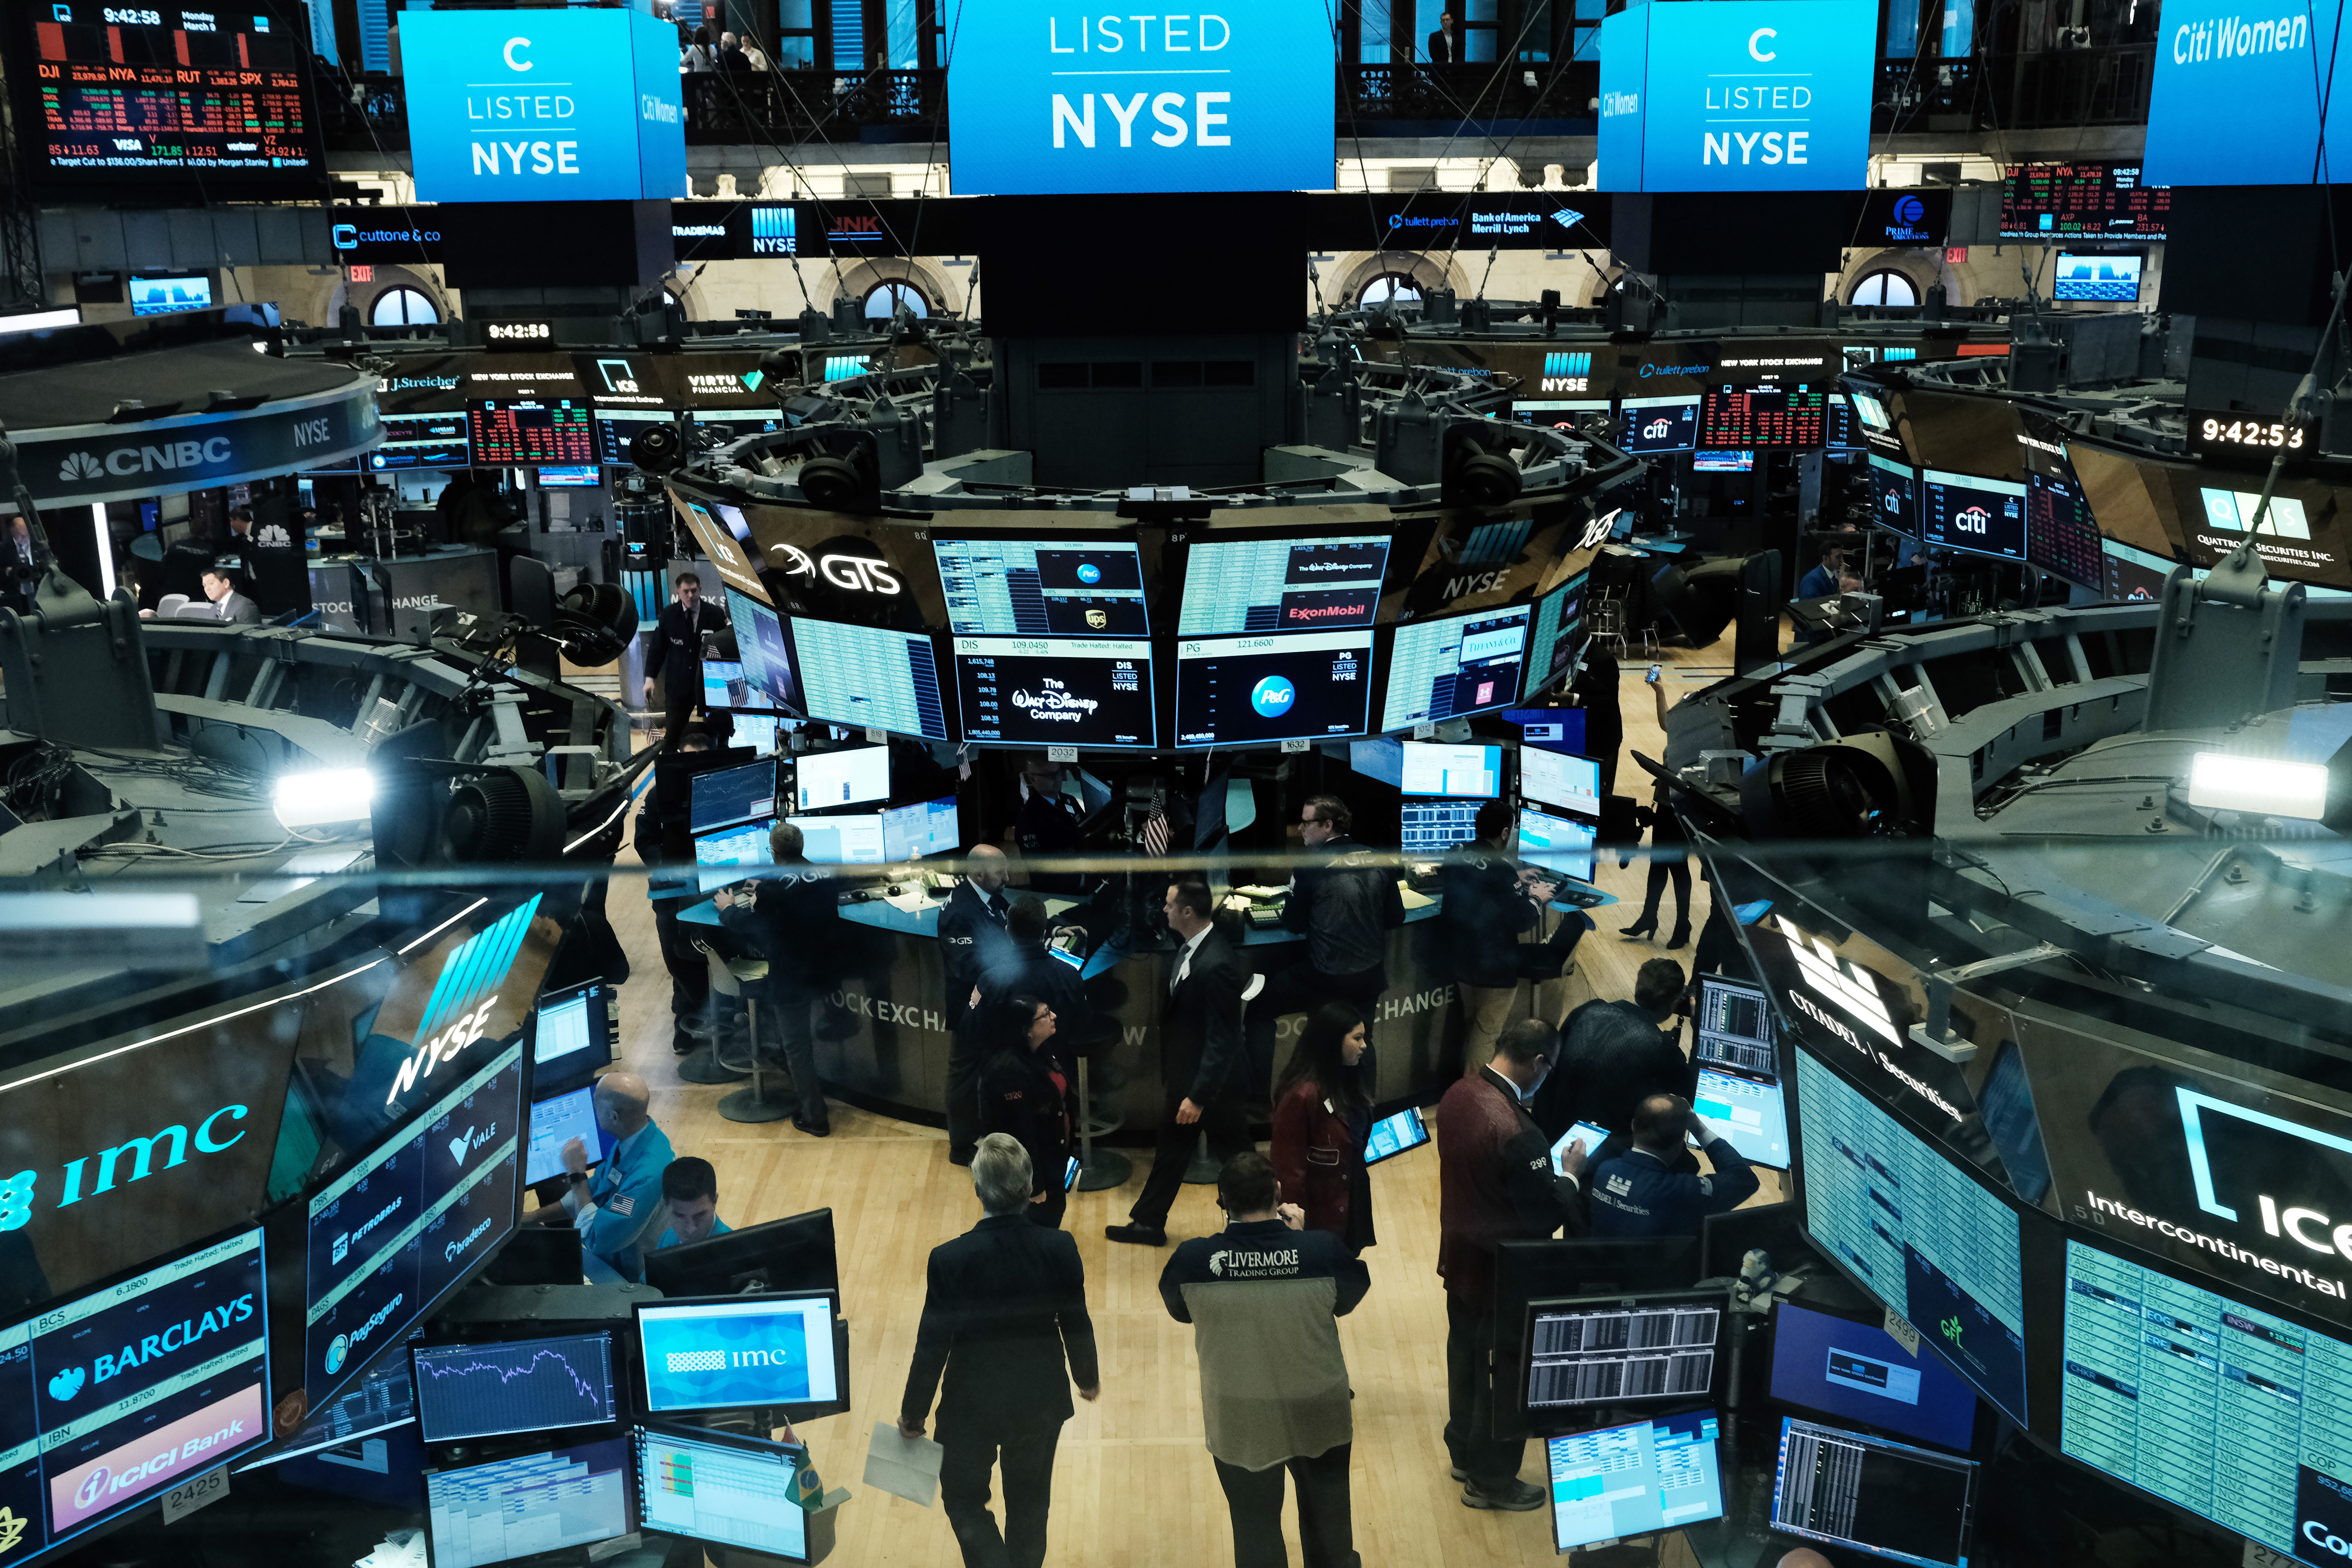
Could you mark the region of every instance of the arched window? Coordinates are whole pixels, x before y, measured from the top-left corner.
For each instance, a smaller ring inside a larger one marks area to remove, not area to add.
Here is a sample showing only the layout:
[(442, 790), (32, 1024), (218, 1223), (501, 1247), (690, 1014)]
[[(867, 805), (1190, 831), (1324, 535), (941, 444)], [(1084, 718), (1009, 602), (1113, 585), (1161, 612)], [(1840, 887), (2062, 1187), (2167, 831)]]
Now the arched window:
[(1885, 268), (1866, 274), (1856, 284), (1849, 302), (1854, 305), (1880, 305), (1900, 307), (1915, 307), (1919, 303), (1916, 286), (1906, 273), (1891, 268)]
[(1398, 305), (1417, 305), (1423, 301), (1421, 285), (1410, 276), (1400, 273), (1383, 273), (1369, 281), (1360, 294), (1358, 301), (1359, 308), (1372, 308), (1392, 303)]
[(438, 310), (429, 297), (420, 289), (405, 286), (395, 286), (385, 289), (376, 297), (371, 308), (370, 324), (378, 327), (393, 327), (437, 324), (441, 320)]
[(887, 281), (876, 286), (865, 296), (864, 315), (869, 320), (887, 321), (894, 318), (898, 306), (903, 303), (911, 316), (917, 320), (927, 319), (929, 313), (929, 303), (919, 288), (904, 281)]

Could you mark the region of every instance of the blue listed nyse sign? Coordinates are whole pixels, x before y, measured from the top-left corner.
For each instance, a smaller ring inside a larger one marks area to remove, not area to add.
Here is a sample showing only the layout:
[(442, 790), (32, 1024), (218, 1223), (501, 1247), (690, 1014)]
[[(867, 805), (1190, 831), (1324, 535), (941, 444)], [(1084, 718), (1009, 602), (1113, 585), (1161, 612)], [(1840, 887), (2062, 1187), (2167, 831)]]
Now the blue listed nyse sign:
[[(2340, 0), (2261, 11), (2237, 0), (2175, 0), (2163, 11), (2143, 164), (2145, 183), (2151, 185), (2285, 184), (2331, 180), (2320, 168), (2320, 95), (2314, 85), (2330, 80), (2337, 60)], [(2333, 142), (2352, 119), (2331, 100), (2327, 140)]]
[(949, 65), (952, 181), (961, 195), (1034, 195), (1324, 189), (1330, 184), (1334, 147), (1334, 80), (1329, 69), (1301, 69), (1301, 61), (1328, 60), (1334, 43), (1324, 0), (1252, 0), (1215, 14), (1113, 16), (1039, 0), (965, 0)]
[(681, 95), (674, 29), (648, 16), (621, 9), (512, 12), (404, 11), (400, 19), (404, 56), (412, 66), (404, 85), (415, 178), (419, 198), (434, 202), (542, 200), (578, 201), (679, 197), (687, 195)]
[(1637, 5), (1607, 18), (1602, 27), (1599, 188), (1619, 192), (1853, 190), (1865, 185), (1876, 17), (1871, 0), (1719, 0), (1708, 5)]

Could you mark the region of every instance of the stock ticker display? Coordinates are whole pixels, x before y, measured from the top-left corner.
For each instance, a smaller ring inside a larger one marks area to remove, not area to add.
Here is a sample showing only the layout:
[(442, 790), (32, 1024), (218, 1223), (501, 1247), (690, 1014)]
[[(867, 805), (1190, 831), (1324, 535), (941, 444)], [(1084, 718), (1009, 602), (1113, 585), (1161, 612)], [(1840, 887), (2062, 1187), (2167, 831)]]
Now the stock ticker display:
[(2352, 1535), (2352, 1345), (2072, 1239), (2067, 1241), (2061, 1451), (2281, 1552), (2319, 1563), (2342, 1554), (2327, 1543)]
[(95, 1292), (0, 1332), (0, 1551), (29, 1545), (28, 1558), (120, 1510), (202, 1473), (270, 1436), (263, 1237), (257, 1228)]
[(2029, 473), (2026, 485), (2026, 543), (2029, 562), (2036, 567), (2085, 587), (2097, 588), (2103, 580), (2101, 537), (2078, 480)]
[(2015, 164), (2005, 169), (2000, 231), (2003, 238), (2098, 237), (2158, 239), (2167, 237), (2171, 191), (2168, 187), (2146, 184), (2140, 164), (2093, 162)]
[(533, 400), (478, 402), (468, 408), (468, 426), (476, 463), (485, 466), (594, 465), (599, 461), (594, 413), (588, 405), (565, 399), (550, 402)]
[(971, 741), (1030, 745), (1072, 745), (1087, 748), (1149, 748), (1157, 743), (1150, 642), (1076, 637), (959, 637), (955, 638), (955, 663), (963, 733)]
[(1696, 445), (1704, 449), (1809, 448), (1824, 445), (1829, 396), (1825, 388), (1800, 384), (1710, 386), (1703, 396)]
[(1829, 1068), (1801, 1051), (1796, 1053), (1805, 1221), (1810, 1232), (1864, 1285), (1920, 1330), (1923, 1340), (2021, 1426), (2027, 1419), (2020, 1226), (2015, 1213)]
[(1194, 543), (1188, 552), (1178, 629), (1181, 636), (1199, 637), (1369, 626), (1375, 620), (1391, 540), (1384, 534), (1309, 540), (1269, 540)]
[(609, 1331), (529, 1341), (418, 1347), (413, 1353), (415, 1403), (423, 1436), (426, 1442), (458, 1442), (478, 1437), (607, 1424), (618, 1419), (614, 1390), (613, 1340)]
[(35, 179), (120, 188), (142, 183), (218, 195), (295, 196), (324, 190), (324, 161), (303, 89), (309, 40), (298, 22), (255, 6), (236, 12), (46, 3), (11, 7), (30, 22), (32, 85), (38, 126), (28, 139)]

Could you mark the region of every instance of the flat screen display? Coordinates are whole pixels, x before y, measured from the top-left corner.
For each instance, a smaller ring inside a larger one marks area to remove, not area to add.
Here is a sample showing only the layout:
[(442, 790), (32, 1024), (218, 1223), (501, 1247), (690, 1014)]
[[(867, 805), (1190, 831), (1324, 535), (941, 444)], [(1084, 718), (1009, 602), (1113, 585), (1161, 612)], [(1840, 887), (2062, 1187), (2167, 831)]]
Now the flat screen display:
[(1916, 1354), (1878, 1327), (1817, 1311), (1785, 1300), (1775, 1305), (1771, 1316), (1773, 1339), (1769, 1396), (1775, 1402), (1878, 1428), (1923, 1443), (1963, 1452), (1970, 1447), (1979, 1402), (1973, 1390), (1934, 1356)]
[(1381, 730), (1391, 732), (1517, 701), (1531, 609), (1522, 605), (1400, 626), (1393, 632)]
[(210, 309), (214, 302), (211, 280), (206, 275), (149, 277), (134, 275), (127, 279), (126, 293), (135, 317)]
[(797, 817), (787, 819), (802, 830), (805, 859), (814, 865), (883, 864), (887, 859), (887, 845), (881, 813)]
[(1825, 1066), (1801, 1050), (1796, 1055), (1803, 1203), (1808, 1229), (1848, 1270), (1908, 1322), (1948, 1325), (1932, 1343), (1952, 1366), (2021, 1426), (2027, 1422), (2020, 1228), (2017, 1214)]
[(1633, 455), (1657, 455), (1695, 450), (1698, 439), (1701, 398), (1696, 395), (1627, 397), (1620, 404), (1620, 447)]
[(2026, 540), (2025, 486), (2018, 482), (1925, 468), (1921, 477), (1921, 538), (1931, 546), (2011, 559), (2024, 559)]
[(1612, 404), (1605, 398), (1581, 399), (1515, 399), (1511, 405), (1513, 417), (1521, 423), (1573, 433), (1578, 427), (1578, 416), (1608, 416)]
[(1521, 700), (1528, 700), (1567, 679), (1585, 641), (1584, 607), (1589, 574), (1580, 572), (1574, 578), (1538, 599), (1522, 675)]
[(952, 796), (887, 809), (881, 813), (885, 857), (889, 863), (954, 852), (961, 844), (956, 798)]
[(1402, 854), (1433, 858), (1453, 848), (1467, 843), (1476, 837), (1475, 819), (1479, 803), (1465, 799), (1406, 799), (1401, 803), (1399, 848)]
[(2077, 479), (2029, 473), (2026, 483), (2026, 538), (2029, 561), (2037, 568), (2084, 587), (2098, 589), (2104, 577), (2100, 532)]
[(619, 1419), (614, 1369), (614, 1338), (609, 1331), (562, 1337), (415, 1347), (411, 1351), (415, 1400), (421, 1434), (427, 1443), (456, 1443), (483, 1437), (609, 1424)]
[(711, 1543), (792, 1562), (807, 1561), (806, 1511), (788, 1500), (805, 1450), (735, 1434), (649, 1423), (636, 1427), (630, 1437), (635, 1453), (639, 1527), (644, 1531)]
[(462, 411), (446, 413), (382, 416), (383, 443), (366, 454), (363, 460), (371, 471), (388, 471), (415, 468), (448, 468), (471, 467), (472, 460), (467, 417)]
[(1595, 760), (1535, 746), (1522, 746), (1519, 752), (1521, 795), (1528, 801), (1597, 819), (1601, 814), (1599, 764)]
[(8, 26), (30, 36), (30, 54), (12, 52), (12, 73), (35, 92), (19, 92), (26, 109), (16, 123), (34, 184), (68, 185), (79, 198), (102, 204), (148, 193), (204, 200), (292, 200), (326, 195), (325, 166), (310, 96), (310, 37), (304, 9), (267, 1), (236, 10), (129, 7), (48, 0), (12, 7)]
[(1393, 738), (1380, 737), (1362, 741), (1349, 742), (1349, 748), (1350, 767), (1355, 772), (1387, 784), (1391, 788), (1402, 790), (1404, 778), (1402, 742)]
[(730, 715), (729, 734), (730, 745), (747, 748), (762, 756), (771, 756), (778, 752), (780, 718), (772, 714), (752, 714), (739, 712)]
[(776, 815), (777, 764), (772, 761), (761, 761), (725, 769), (715, 769), (694, 775), (690, 781), (689, 830), (698, 835)]
[(1780, 1084), (1702, 1067), (1697, 1075), (1693, 1109), (1751, 1163), (1786, 1171), (1790, 1164), (1783, 1096)]
[(1373, 632), (1363, 629), (1267, 637), (1256, 636), (1181, 639), (1177, 647), (1176, 744), (1182, 747), (1234, 747), (1297, 738), (1343, 738), (1366, 732)]
[(574, 466), (542, 465), (537, 471), (538, 483), (543, 488), (597, 488), (603, 481), (600, 469), (593, 464)]
[(627, 1440), (616, 1438), (463, 1468), (425, 1472), (428, 1546), (432, 1568), (481, 1568), (566, 1548), (584, 1547), (627, 1533), (631, 1527), (625, 1473), (629, 1463)]
[(1400, 744), (1402, 763), (1400, 787), (1406, 795), (1417, 796), (1448, 796), (1482, 799), (1493, 797), (1500, 793), (1501, 747), (1484, 745), (1455, 745), (1407, 742)]
[(593, 1085), (539, 1100), (530, 1107), (529, 1140), (524, 1175), (526, 1184), (550, 1180), (564, 1172), (561, 1151), (571, 1139), (580, 1138), (590, 1164), (596, 1163), (602, 1152), (599, 1131), (593, 1109)]
[(933, 645), (929, 636), (793, 616), (790, 630), (808, 717), (853, 728), (872, 728), (938, 741), (948, 740), (947, 717)]
[(1832, 390), (1828, 395), (1828, 406), (1824, 437), (1824, 447), (1832, 451), (1861, 449), (1867, 441), (1850, 397), (1841, 391)]
[(1868, 456), (1868, 475), (1873, 499), (1873, 519), (1878, 525), (1911, 537), (1919, 535), (1918, 471), (1907, 464), (1873, 453)]
[(1150, 635), (1139, 550), (1133, 542), (1097, 543), (989, 538), (933, 541), (950, 629), (958, 635), (1003, 638), (1094, 637), (1140, 638)]
[(1517, 831), (1517, 853), (1520, 858), (1548, 868), (1579, 881), (1591, 882), (1593, 868), (1593, 847), (1598, 834), (1595, 825), (1530, 808), (1520, 810)]
[(635, 1310), (646, 1383), (646, 1412), (656, 1415), (765, 1406), (834, 1403), (845, 1398), (846, 1370), (835, 1363), (835, 1294), (829, 1291), (679, 1302), (638, 1302)]
[(1549, 1153), (1555, 1174), (1567, 1174), (1564, 1160), (1565, 1152), (1571, 1142), (1578, 1145), (1589, 1162), (1597, 1150), (1612, 1137), (1611, 1131), (1595, 1123), (1580, 1121), (1550, 1146)]
[[(728, 708), (800, 711), (799, 697), (782, 621), (773, 608), (730, 586), (725, 589), (730, 625), (736, 636), (740, 662), (742, 689), (739, 699), (726, 703)], [(730, 684), (729, 698), (739, 697)]]
[(1071, 637), (956, 637), (954, 658), (963, 732), (967, 741), (1027, 746), (1068, 745), (1083, 748), (1150, 748), (1158, 743), (1150, 642)]
[(704, 870), (699, 884), (706, 891), (741, 879), (746, 869), (773, 864), (770, 833), (773, 819), (761, 819), (739, 826), (702, 836), (694, 840), (696, 865)]
[(748, 695), (743, 661), (706, 658), (702, 663), (702, 700), (707, 710), (730, 710), (738, 705), (738, 700)]
[(2138, 163), (2074, 162), (2011, 165), (2005, 168), (1999, 232), (2003, 238), (2063, 238), (2095, 237), (2160, 239), (2167, 237), (2171, 188), (2146, 184)]
[(128, 1507), (146, 1500), (271, 1437), (263, 1234), (255, 1229), (49, 1309), (30, 1321), (0, 1331), (0, 1540), (7, 1540), (10, 1519), (22, 1525), (21, 1556), (30, 1558)]
[(2053, 300), (2119, 303), (2133, 303), (2138, 300), (2144, 258), (2137, 255), (2059, 252), (2055, 258), (2052, 289)]
[(1525, 1402), (1531, 1422), (1555, 1417), (1572, 1408), (1704, 1399), (1714, 1390), (1727, 1307), (1727, 1294), (1721, 1289), (1534, 1301), (1528, 1307)]
[(599, 407), (594, 410), (594, 426), (600, 459), (604, 465), (626, 468), (634, 466), (630, 447), (636, 436), (650, 426), (674, 424), (676, 416), (668, 411), (654, 409)]
[(1429, 1143), (1431, 1136), (1426, 1124), (1418, 1110), (1407, 1109), (1373, 1122), (1368, 1136), (1365, 1155), (1366, 1164), (1376, 1163)]
[(1840, 1427), (1783, 1417), (1769, 1523), (1774, 1530), (1919, 1568), (1967, 1568), (1978, 1466), (1969, 1460)]
[(1779, 1068), (1769, 1005), (1763, 990), (1748, 984), (1711, 974), (1701, 976), (1693, 1056), (1701, 1062), (1717, 1064), (1762, 1077), (1777, 1077)]
[(1719, 1427), (1716, 1412), (1706, 1409), (1548, 1439), (1545, 1448), (1557, 1552), (1564, 1553), (1594, 1543), (1678, 1529), (1724, 1516), (1724, 1498), (1717, 1455)]
[(2333, 1553), (2302, 1535), (2304, 1521), (2322, 1520), (2321, 1534), (2347, 1538), (2343, 1522), (2352, 1476), (2343, 1475), (2341, 1389), (2352, 1385), (2352, 1343), (2314, 1331), (2262, 1310), (2072, 1239), (2067, 1243), (2061, 1446), (2063, 1453), (2283, 1553), (2322, 1563)]
[(1260, 540), (1192, 543), (1188, 552), (1178, 631), (1186, 637), (1370, 626), (1375, 621), (1391, 540), (1385, 534), (1300, 540)]
[(1694, 453), (1692, 466), (1695, 472), (1748, 472), (1753, 470), (1755, 454), (1751, 451), (1715, 450), (1700, 450)]
[(1709, 386), (1703, 395), (1697, 445), (1711, 449), (1807, 448), (1822, 447), (1826, 431), (1827, 390), (1819, 384), (1787, 384)]
[(845, 805), (887, 798), (890, 792), (889, 752), (886, 745), (824, 752), (803, 752), (795, 760), (795, 809), (803, 815)]
[(468, 404), (468, 433), (478, 466), (595, 465), (598, 458), (591, 405), (569, 399), (525, 400), (485, 400)]

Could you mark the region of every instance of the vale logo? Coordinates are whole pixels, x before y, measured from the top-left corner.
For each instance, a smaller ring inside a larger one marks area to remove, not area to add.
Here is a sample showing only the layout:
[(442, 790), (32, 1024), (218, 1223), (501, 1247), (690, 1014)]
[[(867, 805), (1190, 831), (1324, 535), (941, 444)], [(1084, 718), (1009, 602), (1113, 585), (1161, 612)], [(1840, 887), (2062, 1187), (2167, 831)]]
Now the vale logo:
[(50, 1398), (59, 1402), (67, 1402), (74, 1398), (85, 1384), (85, 1370), (78, 1365), (58, 1371), (48, 1382), (47, 1388)]
[(454, 1163), (463, 1164), (469, 1149), (473, 1131), (470, 1126), (467, 1130), (453, 1138), (446, 1147)]

